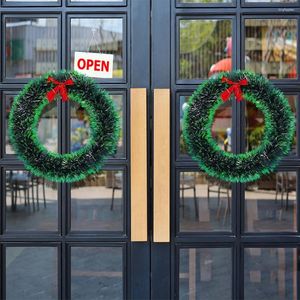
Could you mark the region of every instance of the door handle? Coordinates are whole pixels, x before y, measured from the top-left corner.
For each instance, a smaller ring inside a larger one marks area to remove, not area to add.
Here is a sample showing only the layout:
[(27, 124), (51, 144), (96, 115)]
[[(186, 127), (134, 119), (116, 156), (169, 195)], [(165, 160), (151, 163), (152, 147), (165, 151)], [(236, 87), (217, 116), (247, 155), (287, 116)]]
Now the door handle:
[(146, 88), (132, 88), (130, 91), (130, 128), (131, 133), (130, 138), (131, 153), (130, 157), (131, 171), (131, 241), (138, 242), (143, 242), (147, 241), (148, 234), (147, 217), (147, 141), (147, 92)]
[(170, 242), (170, 89), (155, 89), (154, 93), (153, 131), (154, 138), (153, 143), (153, 187), (153, 238), (154, 242)]

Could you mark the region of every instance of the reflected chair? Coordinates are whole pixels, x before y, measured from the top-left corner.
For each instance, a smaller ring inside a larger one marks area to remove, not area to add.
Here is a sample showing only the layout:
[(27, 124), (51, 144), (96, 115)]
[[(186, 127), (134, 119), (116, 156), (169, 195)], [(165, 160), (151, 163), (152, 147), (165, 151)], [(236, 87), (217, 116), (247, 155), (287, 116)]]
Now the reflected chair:
[(290, 192), (295, 191), (295, 181), (289, 173), (290, 172), (277, 172), (276, 175), (276, 187), (275, 202), (277, 202), (279, 192), (281, 196), (281, 202), (280, 200), (281, 206), (282, 207), (283, 207), (283, 203), (284, 193), (285, 195), (285, 199), (286, 201), (285, 208), (288, 209), (289, 195)]
[(199, 217), (198, 206), (196, 195), (196, 174), (195, 172), (189, 173), (192, 175), (187, 175), (186, 172), (181, 172), (180, 175), (180, 186), (181, 198), (181, 202), (180, 206), (182, 207), (182, 214), (184, 218), (184, 209), (185, 191), (188, 190), (193, 190), (193, 196), (195, 215), (196, 219)]
[(224, 182), (209, 176), (207, 176), (207, 192), (208, 202), (210, 202), (210, 194), (212, 193), (216, 193), (218, 201), (217, 202), (217, 219), (221, 218), (220, 217), (222, 206), (221, 198), (221, 194), (225, 194), (227, 199), (227, 201), (224, 213), (224, 223), (225, 221), (228, 213), (230, 212), (231, 208), (230, 203), (231, 199), (230, 194), (230, 190), (231, 184), (229, 183)]
[(116, 190), (121, 190), (123, 185), (123, 178), (122, 173), (117, 171), (113, 171), (112, 174), (112, 199), (110, 209), (112, 211), (114, 207), (115, 191)]
[(18, 194), (20, 199), (21, 199), (21, 192), (25, 193), (24, 194), (24, 202), (25, 206), (30, 205), (29, 198), (29, 191), (32, 187), (30, 175), (26, 172), (20, 171), (14, 171), (12, 170), (6, 173), (6, 192), (10, 191), (11, 195), (11, 208), (12, 210), (16, 210), (18, 198)]
[[(39, 210), (39, 188), (40, 184), (42, 186), (43, 194), (43, 201), (45, 209), (46, 207), (46, 203), (45, 186), (45, 179), (41, 177), (33, 176), (32, 175), (32, 180), (31, 180), (33, 188), (35, 187), (36, 189), (36, 194), (37, 206)], [(33, 202), (34, 200), (34, 194), (33, 196)]]

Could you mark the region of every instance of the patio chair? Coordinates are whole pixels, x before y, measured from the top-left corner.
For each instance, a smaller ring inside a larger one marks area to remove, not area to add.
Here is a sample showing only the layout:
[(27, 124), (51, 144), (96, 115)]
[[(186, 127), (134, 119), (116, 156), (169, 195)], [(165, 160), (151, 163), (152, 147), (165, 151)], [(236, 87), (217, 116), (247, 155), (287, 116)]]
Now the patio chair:
[(123, 176), (121, 172), (116, 171), (116, 172), (114, 171), (112, 175), (112, 197), (110, 209), (112, 211), (114, 207), (115, 191), (116, 190), (121, 190), (123, 186)]
[(285, 208), (288, 209), (289, 195), (290, 192), (295, 191), (295, 181), (289, 173), (290, 172), (277, 172), (276, 175), (276, 187), (275, 202), (277, 202), (279, 192), (281, 196), (281, 202), (280, 200), (281, 206), (282, 207), (283, 207), (283, 203), (284, 193), (285, 195), (285, 199), (286, 201)]
[(192, 175), (187, 175), (186, 173), (188, 172), (181, 172), (180, 175), (180, 186), (181, 198), (181, 202), (180, 206), (182, 207), (182, 215), (184, 218), (184, 213), (185, 207), (184, 203), (185, 197), (185, 191), (188, 190), (193, 190), (193, 197), (195, 214), (195, 218), (198, 219), (199, 215), (198, 209), (198, 205), (196, 195), (196, 172), (188, 173)]

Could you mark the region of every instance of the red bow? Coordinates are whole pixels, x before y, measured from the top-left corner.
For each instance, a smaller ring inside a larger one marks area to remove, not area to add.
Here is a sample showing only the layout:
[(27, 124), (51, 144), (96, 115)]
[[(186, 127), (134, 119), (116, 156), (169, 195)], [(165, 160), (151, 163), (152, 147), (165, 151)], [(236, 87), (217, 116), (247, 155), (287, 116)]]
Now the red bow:
[(234, 82), (225, 77), (222, 78), (222, 83), (226, 83), (232, 86), (230, 86), (230, 87), (223, 92), (222, 91), (221, 97), (224, 102), (228, 100), (233, 92), (235, 96), (238, 101), (241, 101), (243, 98), (243, 94), (241, 90), (241, 86), (246, 86), (248, 85), (248, 81), (247, 79), (243, 79), (237, 82)]
[(74, 85), (74, 81), (71, 79), (69, 79), (63, 82), (60, 82), (56, 80), (52, 77), (48, 77), (47, 83), (52, 83), (56, 85), (52, 90), (47, 93), (47, 95), (46, 95), (49, 102), (53, 101), (56, 95), (59, 94), (60, 94), (61, 97), (63, 102), (67, 101), (68, 99), (67, 86), (72, 85)]

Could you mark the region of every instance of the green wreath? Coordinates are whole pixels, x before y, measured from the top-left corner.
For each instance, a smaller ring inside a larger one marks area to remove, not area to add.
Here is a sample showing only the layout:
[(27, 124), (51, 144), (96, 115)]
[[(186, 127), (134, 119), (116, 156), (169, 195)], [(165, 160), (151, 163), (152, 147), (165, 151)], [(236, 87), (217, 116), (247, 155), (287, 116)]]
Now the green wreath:
[[(265, 174), (267, 174), (274, 170), (281, 158), (289, 153), (294, 135), (295, 127), (295, 118), (288, 102), (281, 91), (272, 86), (269, 81), (262, 76), (246, 71), (236, 71), (228, 73), (221, 73), (218, 77), (208, 80), (198, 87), (190, 99), (184, 114), (183, 134), (190, 154), (199, 164), (202, 169), (211, 176), (213, 176), (225, 181), (236, 182), (247, 182), (256, 180)], [(261, 143), (254, 149), (245, 153), (237, 154), (226, 152), (222, 150), (212, 136), (211, 129), (216, 111), (221, 104), (230, 99), (233, 93), (238, 101), (244, 99), (254, 104), (264, 115), (264, 131)]]
[[(28, 84), (24, 88), (14, 101), (10, 112), (9, 121), (9, 130), (12, 146), (21, 160), (23, 160), (25, 167), (35, 175), (40, 176), (53, 181), (62, 182), (72, 182), (81, 180), (88, 176), (97, 172), (101, 169), (105, 157), (114, 153), (119, 137), (119, 118), (115, 109), (113, 101), (107, 92), (98, 88), (92, 79), (86, 77), (76, 72), (61, 71), (56, 73), (48, 73), (39, 78), (33, 80)], [(43, 109), (52, 101), (56, 99), (59, 94), (63, 101), (71, 100), (76, 102), (89, 114), (90, 128), (89, 141), (80, 149), (71, 153), (61, 154), (49, 151), (41, 142), (38, 136), (38, 124), (42, 114)]]

